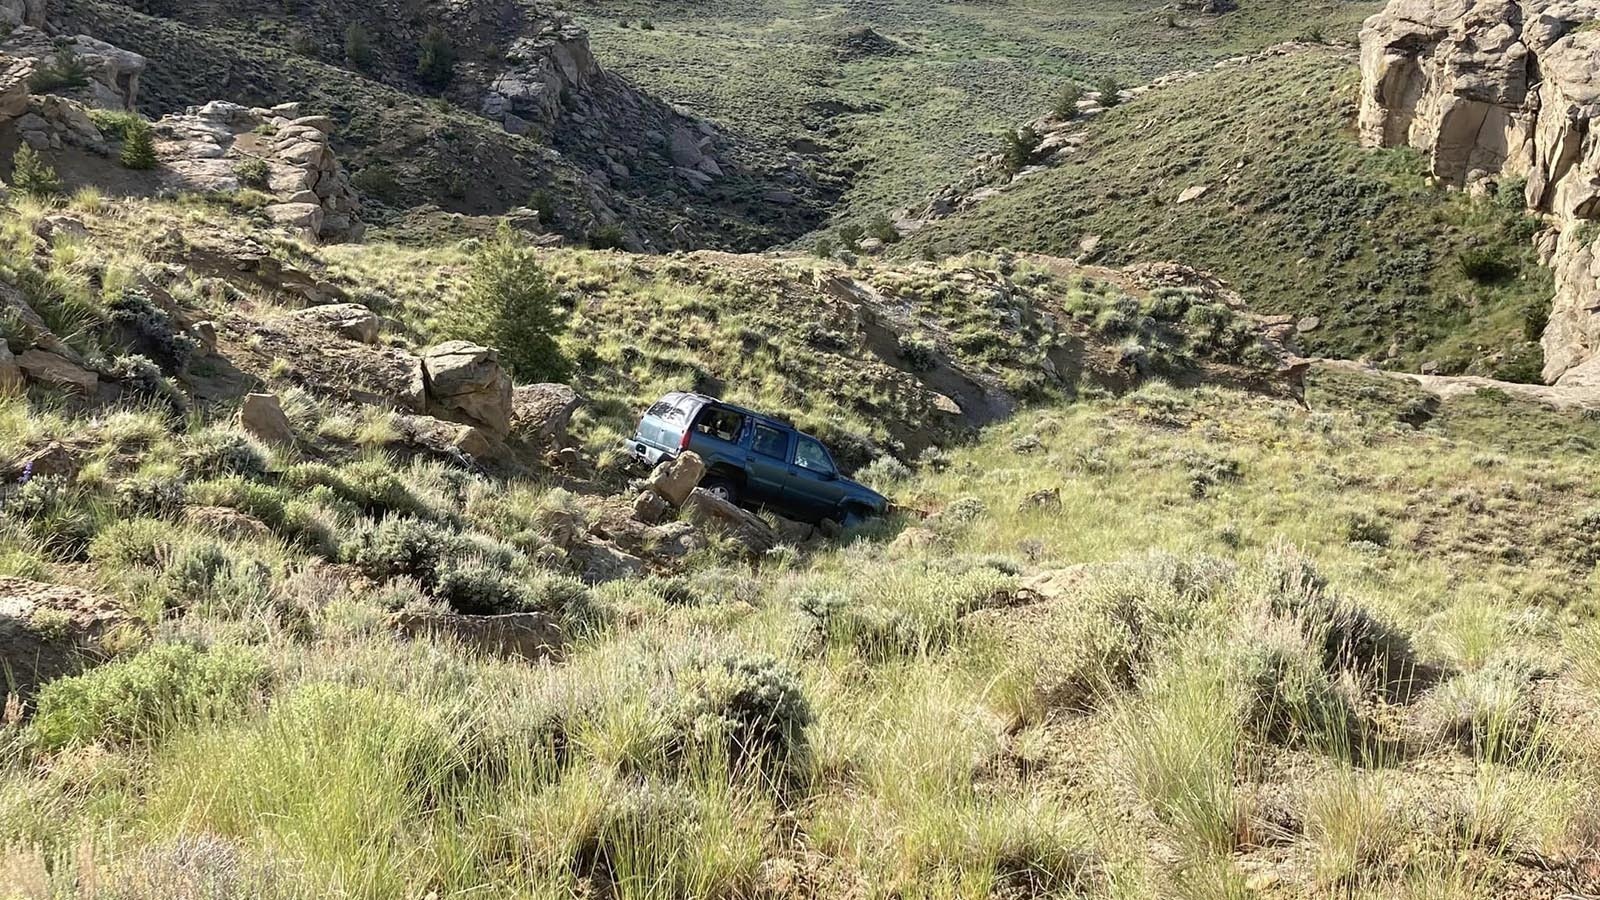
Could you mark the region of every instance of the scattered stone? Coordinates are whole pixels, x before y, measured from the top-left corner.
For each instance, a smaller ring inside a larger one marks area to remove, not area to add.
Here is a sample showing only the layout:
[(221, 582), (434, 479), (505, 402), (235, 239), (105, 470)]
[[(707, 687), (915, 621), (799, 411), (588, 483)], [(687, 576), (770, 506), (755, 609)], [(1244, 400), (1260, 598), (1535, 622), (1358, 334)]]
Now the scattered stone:
[(252, 392), (244, 398), (239, 414), (239, 425), (251, 435), (270, 445), (292, 445), (295, 441), (294, 431), (276, 395)]
[(1188, 188), (1181, 192), (1177, 199), (1178, 204), (1186, 204), (1202, 198), (1211, 190), (1210, 184), (1200, 184)]
[(632, 507), (634, 518), (640, 522), (652, 525), (659, 524), (670, 513), (672, 506), (665, 497), (653, 490), (644, 490), (636, 498)]
[(1314, 315), (1310, 315), (1299, 319), (1296, 323), (1296, 330), (1300, 333), (1307, 333), (1315, 330), (1320, 327), (1321, 323), (1320, 317)]
[(55, 441), (51, 441), (39, 449), (24, 456), (16, 462), (8, 474), (14, 477), (20, 477), (20, 473), (27, 472), (33, 477), (53, 477), (71, 480), (76, 478), (83, 465), (84, 453)]
[(569, 550), (570, 556), (578, 569), (580, 580), (592, 585), (637, 577), (643, 573), (645, 568), (643, 560), (601, 540), (590, 537)]
[(1061, 489), (1057, 487), (1033, 492), (1022, 502), (1022, 510), (1053, 510), (1058, 511), (1062, 508)]
[(71, 391), (84, 396), (93, 396), (97, 389), (99, 380), (97, 374), (57, 353), (33, 347), (16, 357), (16, 364), (30, 382), (52, 388)]
[(246, 513), (227, 507), (205, 506), (188, 506), (183, 511), (185, 521), (194, 526), (222, 537), (250, 540), (261, 540), (273, 538), (273, 533), (267, 525)]
[(0, 339), (0, 395), (8, 395), (15, 394), (24, 390), (26, 386), (24, 374), (14, 355), (4, 341)]
[(308, 308), (291, 314), (295, 319), (329, 331), (341, 337), (369, 345), (378, 343), (383, 320), (368, 308), (359, 304), (345, 303)]

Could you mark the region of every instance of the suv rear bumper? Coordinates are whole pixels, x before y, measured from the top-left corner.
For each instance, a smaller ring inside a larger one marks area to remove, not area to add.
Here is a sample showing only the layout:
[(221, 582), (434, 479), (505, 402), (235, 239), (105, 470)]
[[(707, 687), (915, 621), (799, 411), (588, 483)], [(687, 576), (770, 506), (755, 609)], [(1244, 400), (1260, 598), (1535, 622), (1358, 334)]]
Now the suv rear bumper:
[(636, 439), (626, 439), (623, 443), (624, 448), (638, 461), (652, 468), (665, 459), (673, 458), (675, 454)]

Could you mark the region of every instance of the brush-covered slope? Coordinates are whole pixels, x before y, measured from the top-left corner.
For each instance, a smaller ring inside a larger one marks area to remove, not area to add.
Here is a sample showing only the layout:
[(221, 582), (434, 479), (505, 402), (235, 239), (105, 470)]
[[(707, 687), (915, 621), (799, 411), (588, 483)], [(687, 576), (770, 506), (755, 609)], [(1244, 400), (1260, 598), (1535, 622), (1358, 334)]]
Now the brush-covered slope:
[(1484, 374), (1510, 380), (1537, 381), (1542, 360), (1538, 342), (1552, 286), (1529, 240), (1539, 225), (1523, 214), (1520, 194), (1474, 197), (1433, 185), (1419, 156), (1407, 150), (1373, 152), (1360, 147), (1353, 128), (1359, 79), (1351, 53), (1314, 48), (1229, 67), (1147, 92), (1088, 123), (1081, 148), (1055, 167), (1021, 180), (969, 211), (934, 223), (902, 244), (906, 254), (1004, 246), (1072, 256), (1096, 236), (1094, 259), (1117, 264), (1150, 259), (1180, 259), (1230, 280), (1257, 312), (1315, 318), (1301, 339), (1310, 352), (1341, 357), (1363, 356), (1412, 369), (1432, 360), (1442, 372)]
[[(1502, 405), (1471, 405), (1415, 431), (1382, 382), (1324, 385), (1313, 372), (1310, 409), (1233, 391), (1150, 386), (1129, 396), (1031, 412), (882, 486), (919, 511), (848, 538), (746, 559), (715, 543), (673, 563), (673, 576), (628, 577), (588, 590), (551, 569), (581, 498), (540, 478), (504, 480), (376, 455), (349, 461), (220, 452), (219, 430), (173, 426), (149, 408), (83, 418), (9, 399), (0, 404), (0, 447), (92, 438), (73, 481), (39, 475), (0, 512), (0, 586), (53, 583), (123, 617), (95, 648), (105, 665), (46, 685), (29, 717), (0, 726), (0, 866), (12, 897), (61, 897), (62, 885), (117, 884), (120, 897), (163, 898), (199, 881), (235, 896), (390, 898), (422, 885), (440, 894), (768, 897), (1158, 897), (1179, 889), (1271, 897), (1548, 897), (1595, 890), (1596, 630), (1593, 621), (1595, 470), (1591, 456), (1499, 445)], [(403, 641), (393, 623), (487, 598), (557, 618), (570, 636), (557, 656), (532, 664), (453, 639)], [(1594, 441), (1593, 423), (1527, 408), (1518, 414), (1571, 441)], [(73, 624), (53, 611), (31, 621), (41, 634)], [(1482, 443), (1452, 424), (1488, 425)]]

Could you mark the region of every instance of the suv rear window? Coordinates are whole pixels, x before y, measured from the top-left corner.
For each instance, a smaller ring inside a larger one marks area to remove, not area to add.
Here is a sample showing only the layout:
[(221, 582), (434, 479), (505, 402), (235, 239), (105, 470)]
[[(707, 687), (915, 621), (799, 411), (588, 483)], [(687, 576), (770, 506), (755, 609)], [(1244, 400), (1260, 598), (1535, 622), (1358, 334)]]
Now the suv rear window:
[(685, 411), (666, 401), (660, 401), (647, 409), (647, 415), (671, 423), (680, 423), (686, 419)]

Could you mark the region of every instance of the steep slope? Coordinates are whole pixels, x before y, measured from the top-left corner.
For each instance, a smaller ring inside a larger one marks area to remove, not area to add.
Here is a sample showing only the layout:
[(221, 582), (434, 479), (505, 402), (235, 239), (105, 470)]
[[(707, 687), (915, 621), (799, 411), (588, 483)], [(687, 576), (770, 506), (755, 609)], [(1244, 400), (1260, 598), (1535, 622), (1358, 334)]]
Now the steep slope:
[(1304, 319), (1303, 343), (1317, 355), (1372, 358), (1390, 365), (1536, 381), (1543, 363), (1538, 343), (1551, 283), (1528, 239), (1540, 226), (1523, 215), (1520, 200), (1451, 193), (1429, 181), (1425, 164), (1410, 150), (1371, 154), (1361, 147), (1353, 130), (1359, 81), (1352, 52), (1338, 48), (1305, 46), (1177, 79), (1112, 109), (1083, 126), (1081, 142), (1051, 165), (1015, 179), (994, 167), (995, 196), (911, 235), (894, 252), (902, 254), (961, 252), (969, 248), (1003, 246), (1123, 264), (1138, 260), (1181, 259), (1227, 278), (1256, 311)]
[[(270, 2), (132, 5), (104, 0), (59, 0), (50, 15), (60, 28), (110, 36), (153, 61), (144, 79), (142, 104), (151, 113), (165, 113), (217, 99), (268, 107), (291, 100), (337, 120), (341, 150), (365, 192), (384, 206), (403, 208), (431, 202), (452, 211), (496, 214), (527, 205), (543, 208), (555, 228), (575, 237), (614, 228), (630, 245), (663, 250), (681, 246), (760, 247), (804, 233), (830, 199), (797, 159), (721, 130), (637, 89), (595, 62), (583, 31), (559, 13), (526, 1), (486, 0), (452, 6), (323, 2), (287, 6)], [(418, 60), (429, 40), (443, 62), (428, 70)]]

